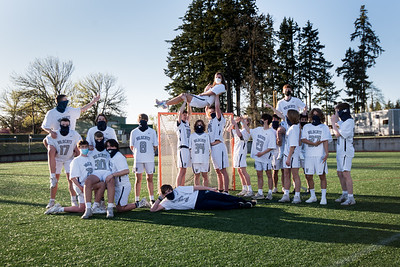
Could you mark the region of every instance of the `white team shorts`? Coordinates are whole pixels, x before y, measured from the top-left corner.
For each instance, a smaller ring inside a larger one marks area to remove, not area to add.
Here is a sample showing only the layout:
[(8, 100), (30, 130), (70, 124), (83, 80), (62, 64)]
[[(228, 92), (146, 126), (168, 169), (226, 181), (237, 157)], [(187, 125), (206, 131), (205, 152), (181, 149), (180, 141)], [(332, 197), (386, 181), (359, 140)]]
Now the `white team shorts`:
[(211, 104), (208, 102), (212, 101), (210, 100), (211, 96), (201, 96), (190, 94), (192, 95), (192, 99), (190, 103), (190, 106), (198, 108), (204, 108), (209, 105)]
[(248, 155), (244, 154), (238, 154), (234, 156), (233, 161), (234, 168), (238, 168), (247, 167), (246, 156)]
[(153, 162), (139, 163), (135, 162), (134, 165), (134, 173), (142, 174), (145, 170), (147, 174), (153, 174), (155, 171), (155, 163)]
[(301, 159), (300, 157), (300, 167), (304, 169), (305, 167), (305, 159)]
[(111, 174), (111, 172), (107, 170), (97, 170), (96, 172), (96, 170), (91, 174), (97, 176), (101, 182), (105, 182), (107, 176)]
[(291, 157), (291, 161), (290, 165), (286, 165), (287, 157), (288, 156), (284, 155), (282, 161), (283, 159), (282, 165), (283, 163), (283, 168), (286, 169), (295, 168), (299, 168), (301, 167), (300, 158), (295, 156), (293, 156)]
[(84, 194), (74, 182), (73, 184), (73, 188), (76, 193), (78, 200), (79, 204), (85, 204), (84, 195)]
[(317, 175), (328, 174), (328, 170), (327, 161), (323, 162), (321, 157), (306, 157), (304, 160), (304, 171), (306, 175), (312, 175), (316, 174)]
[(58, 160), (56, 157), (56, 174), (61, 174), (61, 172), (64, 165), (64, 169), (65, 173), (70, 173), (70, 165), (73, 159), (65, 160)]
[(280, 157), (279, 151), (273, 153), (272, 162), (272, 166), (273, 170), (278, 170), (283, 169), (283, 161), (282, 157)]
[(116, 183), (115, 190), (115, 203), (116, 205), (125, 206), (128, 204), (129, 195), (131, 191), (131, 184), (128, 179), (128, 181), (119, 183), (118, 186)]
[(267, 171), (272, 170), (272, 165), (271, 161), (265, 162), (255, 161), (254, 166), (257, 172), (258, 171)]
[(197, 174), (201, 173), (205, 173), (209, 172), (210, 169), (209, 164), (210, 163), (192, 163), (192, 168), (194, 173)]
[(180, 168), (187, 168), (190, 166), (191, 160), (190, 150), (187, 148), (178, 148), (177, 151), (177, 167)]
[(344, 171), (351, 171), (352, 161), (353, 157), (345, 156), (338, 156), (336, 157), (337, 161), (337, 171), (343, 172)]
[(214, 168), (215, 169), (223, 169), (229, 167), (229, 162), (227, 150), (226, 145), (222, 142), (211, 147), (211, 156)]

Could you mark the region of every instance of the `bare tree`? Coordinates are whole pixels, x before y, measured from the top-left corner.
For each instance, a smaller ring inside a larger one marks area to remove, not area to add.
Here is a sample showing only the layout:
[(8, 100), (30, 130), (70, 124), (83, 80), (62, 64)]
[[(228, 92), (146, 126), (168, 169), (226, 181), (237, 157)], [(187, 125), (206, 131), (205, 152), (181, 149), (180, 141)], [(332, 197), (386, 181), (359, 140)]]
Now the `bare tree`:
[(113, 115), (121, 116), (125, 114), (124, 108), (126, 103), (125, 89), (116, 85), (117, 78), (109, 74), (97, 73), (95, 74), (90, 74), (77, 83), (76, 84), (74, 89), (78, 105), (84, 105), (90, 101), (91, 101), (94, 95), (100, 94), (101, 98), (98, 102), (94, 104), (93, 108), (82, 114), (81, 118), (94, 122), (98, 114), (102, 113), (108, 116)]
[(0, 116), (0, 123), (4, 128), (8, 128), (11, 133), (16, 133), (21, 131), (22, 124), (21, 122), (24, 117), (23, 106), (23, 102), (21, 94), (15, 90), (5, 90), (1, 96), (0, 101), (0, 109), (2, 113)]

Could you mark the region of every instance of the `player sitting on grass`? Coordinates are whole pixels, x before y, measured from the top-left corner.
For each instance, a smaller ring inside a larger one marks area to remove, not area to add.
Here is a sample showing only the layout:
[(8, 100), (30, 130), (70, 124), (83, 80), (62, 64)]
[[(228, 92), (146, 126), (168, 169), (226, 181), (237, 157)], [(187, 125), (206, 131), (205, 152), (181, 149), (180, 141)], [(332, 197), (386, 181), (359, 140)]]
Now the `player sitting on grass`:
[(350, 112), (350, 108), (349, 104), (345, 103), (339, 103), (335, 108), (336, 113), (332, 115), (331, 119), (333, 131), (337, 139), (336, 157), (337, 161), (337, 174), (339, 178), (342, 189), (342, 194), (339, 198), (334, 201), (338, 202), (342, 202), (341, 205), (352, 205), (356, 204), (353, 194), (353, 183), (351, 173), (352, 160), (354, 156), (353, 138), (354, 134), (354, 121), (351, 117)]
[(218, 209), (223, 210), (245, 208), (251, 208), (256, 205), (256, 201), (247, 201), (241, 198), (217, 192), (214, 188), (202, 186), (181, 186), (173, 189), (171, 185), (166, 184), (160, 187), (161, 194), (149, 211), (154, 212), (165, 210), (172, 210), (170, 209), (181, 210), (195, 209), (202, 210), (214, 210)]
[(310, 115), (312, 123), (305, 124), (302, 130), (301, 137), (302, 144), (305, 144), (305, 152), (304, 169), (311, 196), (305, 203), (312, 203), (318, 201), (315, 193), (313, 175), (315, 174), (319, 175), (321, 183), (321, 198), (320, 205), (327, 205), (326, 193), (327, 185), (326, 174), (328, 173), (327, 160), (329, 154), (328, 149), (328, 142), (333, 141), (328, 126), (324, 124), (325, 117), (321, 109), (317, 108), (311, 109)]
[(148, 121), (148, 116), (145, 114), (140, 114), (138, 119), (140, 126), (135, 129), (131, 131), (130, 138), (130, 148), (133, 152), (134, 158), (134, 164), (133, 168), (136, 176), (135, 187), (135, 201), (139, 202), (143, 172), (146, 171), (147, 177), (146, 177), (149, 196), (151, 201), (154, 202), (154, 193), (153, 174), (155, 170), (155, 163), (154, 159), (155, 155), (155, 151), (158, 145), (158, 140), (157, 135), (154, 129), (148, 127), (147, 123)]
[(176, 97), (169, 100), (165, 100), (161, 101), (156, 100), (156, 106), (161, 108), (167, 109), (169, 105), (175, 105), (180, 103), (184, 101), (188, 102), (190, 106), (198, 108), (203, 108), (210, 105), (214, 104), (216, 96), (226, 92), (225, 85), (225, 79), (221, 72), (217, 72), (214, 77), (214, 80), (213, 84), (209, 84), (205, 87), (204, 92), (199, 95), (196, 95), (188, 93), (183, 93)]
[[(92, 157), (88, 156), (89, 152), (89, 145), (87, 141), (81, 140), (78, 144), (78, 148), (80, 151), (80, 156), (76, 157), (71, 163), (71, 177), (70, 179), (73, 183), (73, 187), (78, 197), (79, 206), (64, 207), (57, 203), (46, 211), (45, 214), (52, 214), (66, 212), (71, 212), (82, 213), (85, 211), (84, 188), (83, 189), (87, 177), (91, 175), (94, 171), (95, 165), (94, 161)], [(105, 188), (105, 184), (103, 183), (102, 187), (98, 187), (99, 190), (98, 193), (104, 192)]]
[(191, 134), (189, 140), (189, 145), (190, 153), (192, 164), (192, 168), (195, 175), (194, 185), (196, 186), (200, 185), (200, 173), (203, 178), (203, 186), (209, 186), (208, 173), (210, 169), (209, 163), (210, 151), (211, 150), (210, 145), (210, 139), (209, 134), (204, 132), (205, 130), (205, 124), (203, 120), (196, 120), (194, 127), (194, 133)]
[(68, 181), (68, 187), (71, 197), (71, 206), (78, 206), (76, 199), (76, 194), (73, 188), (72, 181), (70, 181), (70, 164), (74, 157), (74, 153), (78, 154), (78, 151), (76, 145), (81, 140), (81, 136), (75, 131), (70, 129), (70, 120), (66, 118), (62, 118), (60, 124), (60, 130), (55, 131), (55, 139), (50, 135), (46, 136), (46, 138), (48, 145), (49, 154), (54, 155), (54, 157), (49, 157), (50, 183), (50, 200), (46, 208), (50, 208), (54, 206), (55, 202), (56, 192), (57, 194), (58, 183), (63, 165)]
[[(234, 139), (233, 164), (234, 168), (237, 168), (241, 180), (242, 186), (242, 191), (237, 194), (238, 196), (249, 197), (255, 196), (254, 195), (251, 184), (250, 176), (247, 172), (247, 144), (250, 137), (249, 131), (247, 130), (251, 122), (250, 118), (237, 117), (237, 118), (231, 120), (232, 124), (231, 129), (232, 135)], [(241, 122), (242, 128), (240, 130), (238, 123)]]

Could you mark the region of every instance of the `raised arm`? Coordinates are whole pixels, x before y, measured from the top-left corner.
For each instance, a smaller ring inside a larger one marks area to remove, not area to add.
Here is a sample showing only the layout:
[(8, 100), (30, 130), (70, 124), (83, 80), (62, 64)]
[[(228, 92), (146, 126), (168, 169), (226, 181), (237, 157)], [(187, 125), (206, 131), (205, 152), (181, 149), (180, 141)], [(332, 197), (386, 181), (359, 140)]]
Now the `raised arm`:
[(220, 110), (220, 105), (219, 96), (216, 96), (215, 99), (215, 110), (217, 119), (220, 120), (222, 115), (221, 108)]
[(85, 112), (86, 111), (96, 103), (100, 98), (100, 94), (97, 95), (86, 105), (82, 107), (81, 108), (81, 112)]
[(178, 123), (180, 124), (182, 120), (182, 116), (183, 112), (185, 109), (187, 102), (186, 97), (185, 99), (181, 106), (179, 110), (178, 117)]
[(264, 105), (268, 108), (272, 109), (277, 116), (283, 120), (285, 120), (285, 118), (283, 114), (281, 113), (283, 112), (281, 112), (276, 109), (271, 105), (267, 103)]

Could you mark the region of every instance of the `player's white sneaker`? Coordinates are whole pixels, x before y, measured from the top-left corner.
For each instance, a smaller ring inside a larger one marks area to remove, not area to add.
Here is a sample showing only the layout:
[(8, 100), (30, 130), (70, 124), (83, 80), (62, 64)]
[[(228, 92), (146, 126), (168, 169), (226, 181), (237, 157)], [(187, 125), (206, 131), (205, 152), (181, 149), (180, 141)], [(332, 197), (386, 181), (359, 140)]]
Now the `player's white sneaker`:
[(236, 195), (238, 196), (243, 196), (248, 192), (245, 190), (243, 190)]
[(348, 194), (342, 194), (339, 198), (334, 201), (337, 202), (338, 202), (338, 203), (346, 201), (348, 198)]
[(143, 198), (139, 203), (137, 207), (138, 208), (150, 208), (151, 206), (152, 205), (148, 202), (146, 198)]
[(343, 205), (348, 205), (346, 206), (351, 205), (357, 204), (356, 203), (356, 202), (354, 198), (349, 198), (344, 202), (340, 204)]
[(290, 202), (290, 198), (289, 195), (285, 195), (285, 193), (280, 200), (277, 201), (281, 203), (287, 202)]
[(258, 191), (256, 195), (251, 198), (253, 199), (257, 199), (255, 200), (260, 199), (264, 199), (265, 198), (263, 194), (259, 194)]
[(308, 203), (312, 203), (317, 202), (317, 198), (315, 197), (310, 197), (309, 199), (304, 202)]
[(84, 213), (81, 218), (84, 219), (88, 219), (92, 216), (93, 212), (91, 208), (86, 208)]
[(247, 191), (245, 195), (242, 196), (245, 197), (253, 197), (254, 196), (254, 192), (252, 191)]
[(99, 206), (94, 208), (93, 207), (92, 212), (94, 214), (106, 214), (106, 209)]
[(113, 216), (114, 218), (113, 207), (108, 207), (107, 209), (107, 213), (106, 218), (113, 218)]
[(78, 202), (75, 200), (71, 200), (71, 206), (79, 206)]
[(44, 214), (48, 215), (51, 214), (60, 213), (61, 211), (62, 206), (58, 203), (56, 204), (47, 210), (46, 211)]
[(298, 196), (294, 196), (292, 203), (295, 204), (301, 203), (301, 198)]
[(274, 199), (273, 198), (272, 193), (268, 193), (265, 199), (270, 200)]
[(156, 107), (162, 107), (163, 109), (167, 109), (168, 107), (166, 103), (166, 100), (161, 100), (160, 102), (157, 98), (156, 101)]
[(327, 205), (327, 200), (328, 199), (324, 198), (322, 200), (321, 198), (320, 205)]
[(50, 178), (50, 188), (52, 188), (56, 187), (57, 183), (58, 182), (56, 177), (55, 176), (53, 177), (50, 176), (49, 180)]
[(278, 191), (279, 190), (275, 187), (272, 191), (272, 193), (277, 193)]
[(54, 206), (55, 205), (55, 201), (54, 200), (50, 200), (46, 207), (46, 209), (48, 209)]
[(104, 210), (106, 210), (105, 202), (106, 201), (102, 200), (100, 202), (100, 208)]

